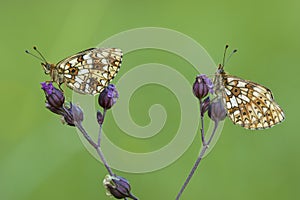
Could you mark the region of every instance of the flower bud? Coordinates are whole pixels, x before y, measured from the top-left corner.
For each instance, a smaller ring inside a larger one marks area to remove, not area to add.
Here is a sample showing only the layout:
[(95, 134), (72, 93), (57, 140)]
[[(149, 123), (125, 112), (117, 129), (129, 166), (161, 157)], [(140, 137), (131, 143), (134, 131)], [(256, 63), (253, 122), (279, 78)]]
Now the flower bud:
[(52, 82), (48, 83), (46, 82), (42, 82), (41, 85), (42, 86), (41, 89), (43, 89), (46, 95), (51, 95), (53, 91), (54, 86), (53, 86)]
[(64, 103), (65, 99), (64, 95), (62, 91), (54, 87), (51, 82), (47, 84), (46, 82), (41, 83), (41, 84), (46, 96), (46, 107), (52, 111), (56, 113), (55, 110), (61, 108)]
[(210, 97), (208, 97), (210, 96), (206, 97), (202, 103), (201, 108), (201, 116), (203, 117), (206, 111), (207, 111), (210, 104)]
[(115, 86), (113, 84), (109, 84), (100, 94), (98, 98), (98, 101), (99, 105), (105, 109), (109, 109), (115, 104), (118, 97), (118, 93)]
[(104, 121), (103, 117), (103, 114), (99, 111), (97, 111), (97, 120), (99, 125), (103, 124), (103, 119)]
[(112, 196), (111, 195), (118, 199), (129, 198), (136, 200), (138, 200), (137, 198), (130, 193), (131, 187), (129, 183), (125, 178), (118, 176), (113, 176), (107, 175), (103, 181), (103, 184), (107, 191), (106, 195), (107, 194), (108, 196)]
[(213, 84), (211, 80), (204, 74), (201, 74), (197, 76), (195, 81), (193, 85), (193, 92), (195, 96), (199, 99), (201, 99), (207, 95), (209, 91), (212, 95), (213, 93)]
[(84, 118), (83, 115), (83, 113), (82, 109), (78, 106), (74, 104), (70, 103), (71, 107), (74, 120), (74, 121), (78, 122), (82, 122)]
[(66, 124), (70, 126), (75, 126), (74, 121), (73, 114), (71, 113), (71, 109), (69, 108), (65, 108), (64, 112), (60, 115), (62, 115), (62, 119), (61, 119), (63, 124)]
[(62, 107), (58, 108), (52, 106), (46, 101), (45, 107), (51, 111), (52, 112), (56, 114), (57, 114), (61, 115), (64, 111)]
[(46, 98), (46, 108), (47, 108), (52, 112), (60, 115), (64, 112), (63, 110), (63, 106), (65, 99), (63, 92), (54, 87), (51, 82), (49, 83), (44, 82), (40, 84), (43, 86), (41, 88), (44, 90)]
[(75, 122), (80, 123), (82, 122), (84, 117), (83, 118), (83, 113), (80, 107), (70, 102), (70, 107), (68, 108), (64, 108), (64, 112), (62, 114), (63, 118), (63, 122), (64, 122), (71, 126), (75, 126)]
[(217, 99), (216, 101), (212, 102), (209, 106), (208, 111), (208, 115), (214, 122), (218, 122), (224, 120), (227, 114), (227, 113), (222, 102), (221, 103), (221, 99)]

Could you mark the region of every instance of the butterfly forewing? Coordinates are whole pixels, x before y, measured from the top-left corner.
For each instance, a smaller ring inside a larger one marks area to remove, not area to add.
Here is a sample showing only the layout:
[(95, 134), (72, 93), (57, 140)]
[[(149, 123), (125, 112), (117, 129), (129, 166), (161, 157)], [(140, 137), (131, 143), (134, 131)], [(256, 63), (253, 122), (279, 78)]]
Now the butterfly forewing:
[(234, 122), (232, 123), (240, 125), (243, 127), (249, 129), (262, 129), (269, 128), (280, 122), (284, 120), (284, 115), (283, 111), (279, 106), (274, 100), (271, 91), (267, 88), (259, 84), (233, 76), (229, 75), (224, 72), (221, 73), (217, 73), (216, 78), (217, 79), (216, 83), (220, 85), (215, 91), (221, 91), (221, 95), (216, 95), (222, 96), (224, 105), (227, 111), (228, 117)]
[(85, 94), (90, 94), (94, 95), (101, 92), (109, 83), (113, 79), (117, 73), (120, 67), (122, 60), (122, 50), (115, 48), (93, 48), (78, 53), (65, 59), (61, 61), (56, 65), (58, 70), (59, 75), (63, 76), (64, 82), (72, 89), (77, 92)]

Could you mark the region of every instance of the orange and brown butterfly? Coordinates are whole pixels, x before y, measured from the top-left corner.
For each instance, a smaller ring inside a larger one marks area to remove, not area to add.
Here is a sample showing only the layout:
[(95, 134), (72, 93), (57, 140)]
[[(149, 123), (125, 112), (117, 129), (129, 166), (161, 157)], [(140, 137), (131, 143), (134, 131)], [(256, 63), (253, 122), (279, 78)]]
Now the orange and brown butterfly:
[(91, 48), (80, 52), (73, 55), (62, 60), (56, 64), (52, 64), (47, 62), (43, 55), (38, 51), (36, 47), (32, 48), (38, 53), (40, 57), (33, 54), (26, 50), (26, 54), (27, 53), (37, 58), (42, 61), (42, 65), (45, 72), (45, 74), (50, 74), (51, 78), (50, 82), (56, 82), (60, 86), (64, 83), (70, 88), (79, 93), (84, 94), (90, 94), (95, 95), (101, 92), (109, 83), (116, 75), (121, 65), (122, 61), (122, 51), (117, 48)]
[[(285, 117), (283, 111), (275, 101), (272, 94), (271, 90), (257, 83), (234, 76), (228, 74), (224, 71), (224, 67), (226, 51), (228, 49), (228, 45), (226, 45), (223, 60), (223, 64), (220, 64), (215, 75), (214, 82), (215, 88), (215, 92), (217, 96), (222, 98), (228, 116), (234, 124), (238, 124), (247, 129), (257, 130), (258, 129), (264, 129), (269, 128), (283, 121)], [(237, 51), (238, 50), (234, 50), (230, 56)]]

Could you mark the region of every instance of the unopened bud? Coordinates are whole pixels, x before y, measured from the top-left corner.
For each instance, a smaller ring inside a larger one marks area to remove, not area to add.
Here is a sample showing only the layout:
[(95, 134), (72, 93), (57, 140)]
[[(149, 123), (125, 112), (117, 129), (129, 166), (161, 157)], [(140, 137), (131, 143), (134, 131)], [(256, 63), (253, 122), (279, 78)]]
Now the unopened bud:
[(107, 191), (106, 195), (107, 194), (108, 196), (112, 196), (111, 195), (118, 199), (129, 198), (136, 200), (138, 200), (137, 198), (130, 193), (131, 187), (129, 183), (125, 178), (118, 176), (113, 176), (107, 175), (103, 181), (103, 185), (104, 185)]
[(100, 94), (98, 98), (98, 101), (99, 105), (105, 109), (109, 109), (115, 104), (118, 97), (118, 92), (113, 84), (109, 84)]
[(57, 114), (60, 114), (60, 111), (65, 101), (65, 99), (64, 95), (62, 91), (54, 87), (51, 82), (49, 83), (43, 82), (41, 84), (46, 96), (46, 107), (53, 112)]
[(199, 99), (201, 99), (206, 96), (207, 96), (208, 92), (213, 93), (213, 84), (211, 80), (204, 74), (201, 74), (197, 76), (195, 81), (193, 85), (193, 92), (195, 96)]
[(78, 122), (82, 122), (84, 118), (82, 109), (77, 105), (75, 105), (71, 103), (71, 107), (74, 120), (74, 121)]
[(66, 111), (62, 114), (63, 118), (63, 121), (69, 125), (71, 126), (75, 126), (75, 122), (80, 123), (83, 121), (83, 113), (80, 107), (70, 102), (70, 104), (69, 108), (65, 108), (64, 111)]
[(103, 114), (99, 111), (97, 111), (97, 120), (99, 125), (103, 124), (103, 119), (104, 121), (103, 117)]
[(208, 111), (208, 115), (213, 121), (218, 122), (224, 120), (227, 114), (226, 110), (225, 109), (221, 99), (217, 99), (216, 101), (212, 102), (209, 106)]

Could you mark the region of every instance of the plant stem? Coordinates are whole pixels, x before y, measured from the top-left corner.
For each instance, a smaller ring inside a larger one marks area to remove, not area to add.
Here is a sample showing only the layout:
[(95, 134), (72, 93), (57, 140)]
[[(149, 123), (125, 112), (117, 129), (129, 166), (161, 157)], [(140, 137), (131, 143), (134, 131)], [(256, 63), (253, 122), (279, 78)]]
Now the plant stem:
[(80, 121), (78, 124), (76, 121), (74, 123), (75, 125), (80, 131), (88, 142), (96, 149), (98, 145), (95, 143), (83, 127)]
[(105, 158), (102, 152), (100, 147), (97, 147), (96, 150), (101, 160), (106, 168), (108, 172), (111, 176), (114, 176), (114, 174), (111, 169), (107, 163)]
[(100, 128), (99, 126), (98, 140), (98, 146), (100, 147), (102, 132), (102, 126), (105, 118), (106, 112), (108, 110), (104, 109), (103, 110), (102, 122), (99, 124)]
[[(78, 128), (85, 138), (94, 148), (97, 152), (102, 162), (106, 168), (108, 172), (112, 177), (114, 174), (108, 164), (100, 147), (100, 144), (95, 143), (89, 135), (84, 128), (81, 123), (75, 122), (75, 126)], [(100, 126), (99, 133), (100, 137), (102, 135), (100, 134), (102, 129), (102, 126)], [(101, 141), (101, 139), (100, 141), (98, 137), (98, 142)]]
[(204, 118), (202, 114), (202, 101), (200, 98), (199, 102), (200, 106), (200, 114), (201, 128), (201, 138), (203, 146), (205, 145), (205, 140), (204, 125)]
[[(207, 143), (205, 140), (204, 133), (204, 128), (203, 117), (201, 114), (201, 136), (203, 144), (201, 151), (195, 163), (183, 185), (180, 190), (176, 198), (176, 200), (180, 200), (179, 199), (186, 187), (190, 181), (195, 172), (204, 156), (206, 151), (209, 147), (209, 145), (211, 142), (215, 134), (216, 130), (218, 126), (218, 122), (215, 122), (214, 128), (210, 137)], [(200, 111), (202, 106), (200, 100)]]
[(216, 130), (218, 126), (218, 122), (215, 121), (214, 128), (212, 133), (207, 143), (207, 145), (211, 145), (210, 144), (215, 134)]
[(179, 192), (176, 198), (176, 200), (180, 200), (179, 199), (182, 194), (184, 190), (188, 184), (197, 168), (205, 153), (208, 148), (208, 145), (204, 145), (202, 149), (199, 156), (196, 161), (193, 167), (184, 183)]

